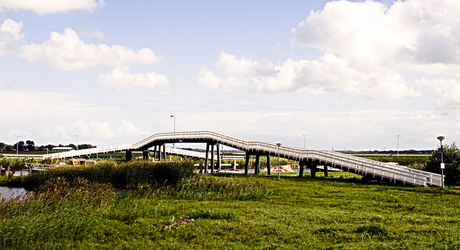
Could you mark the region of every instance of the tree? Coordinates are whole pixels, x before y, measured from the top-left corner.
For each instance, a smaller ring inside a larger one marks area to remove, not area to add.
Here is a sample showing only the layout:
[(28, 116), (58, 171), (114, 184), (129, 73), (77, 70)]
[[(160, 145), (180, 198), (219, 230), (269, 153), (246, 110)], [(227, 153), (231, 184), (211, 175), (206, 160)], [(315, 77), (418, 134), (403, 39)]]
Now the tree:
[(25, 149), (24, 144), (25, 146), (24, 141), (19, 141), (18, 143), (14, 144), (14, 150), (23, 151), (25, 151), (26, 147)]
[(26, 147), (28, 151), (35, 151), (36, 149), (34, 141), (28, 140), (26, 142)]
[[(445, 164), (444, 174), (445, 178), (445, 184), (451, 185), (455, 185), (460, 183), (460, 151), (454, 141), (450, 146), (445, 144), (443, 151), (443, 161)], [(437, 151), (433, 151), (431, 155), (426, 163), (426, 168), (425, 166), (426, 171), (442, 174), (441, 173), (440, 165), (441, 161), (441, 153)]]
[(0, 142), (0, 152), (4, 150), (6, 146), (6, 144), (2, 142)]

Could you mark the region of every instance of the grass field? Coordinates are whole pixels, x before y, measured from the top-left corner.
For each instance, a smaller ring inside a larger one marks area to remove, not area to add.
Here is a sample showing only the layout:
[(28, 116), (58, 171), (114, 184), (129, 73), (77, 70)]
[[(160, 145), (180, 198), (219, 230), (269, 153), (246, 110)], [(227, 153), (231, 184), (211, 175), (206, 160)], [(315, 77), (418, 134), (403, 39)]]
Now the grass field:
[[(64, 248), (85, 249), (454, 249), (460, 247), (460, 212), (459, 193), (453, 190), (432, 188), (361, 183), (359, 176), (348, 173), (330, 173), (331, 177), (303, 178), (283, 176), (279, 181), (274, 177), (248, 177), (241, 175), (223, 175), (213, 176), (209, 183), (229, 182), (234, 184), (225, 184), (221, 189), (231, 189), (235, 183), (254, 182), (266, 190), (272, 190), (268, 195), (248, 200), (239, 200), (232, 196), (207, 195), (196, 196), (189, 190), (189, 195), (163, 195), (159, 192), (151, 193), (138, 191), (132, 194), (126, 191), (116, 193), (108, 186), (89, 187), (82, 190), (71, 190), (67, 192), (54, 192), (21, 201), (3, 201), (1, 207), (0, 239), (1, 249), (60, 249)], [(257, 189), (257, 185), (250, 186)]]

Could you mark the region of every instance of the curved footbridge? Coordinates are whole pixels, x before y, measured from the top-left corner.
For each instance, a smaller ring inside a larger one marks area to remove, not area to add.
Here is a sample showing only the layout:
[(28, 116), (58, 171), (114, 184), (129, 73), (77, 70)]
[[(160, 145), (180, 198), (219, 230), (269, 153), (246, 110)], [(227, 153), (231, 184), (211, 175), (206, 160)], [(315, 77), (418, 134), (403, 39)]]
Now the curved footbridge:
[[(327, 150), (310, 150), (287, 145), (280, 145), (270, 142), (258, 142), (219, 132), (203, 131), (196, 132), (187, 132), (161, 133), (155, 134), (137, 143), (106, 147), (95, 148), (44, 155), (43, 158), (66, 158), (126, 151), (126, 160), (132, 159), (132, 151), (143, 151), (144, 159), (148, 159), (149, 152), (153, 151), (155, 160), (157, 152), (161, 160), (162, 155), (166, 159), (166, 153), (191, 157), (205, 159), (204, 171), (208, 172), (209, 161), (214, 163), (215, 147), (217, 150), (217, 166), (220, 170), (220, 149), (219, 145), (223, 145), (244, 151), (246, 154), (245, 174), (248, 174), (248, 164), (250, 156), (256, 156), (256, 165), (255, 174), (260, 173), (260, 169), (259, 156), (267, 156), (267, 165), (270, 166), (270, 156), (278, 156), (299, 162), (299, 175), (302, 176), (305, 168), (311, 168), (311, 176), (315, 176), (319, 166), (324, 166), (325, 175), (327, 175), (329, 167), (335, 168), (375, 178), (387, 179), (391, 181), (420, 186), (441, 186), (441, 175), (433, 173), (412, 169), (403, 166), (399, 166)], [(206, 143), (206, 153), (172, 148), (164, 146), (173, 143)], [(210, 170), (214, 173), (214, 164), (210, 164)], [(268, 174), (270, 174), (270, 168), (267, 168)]]

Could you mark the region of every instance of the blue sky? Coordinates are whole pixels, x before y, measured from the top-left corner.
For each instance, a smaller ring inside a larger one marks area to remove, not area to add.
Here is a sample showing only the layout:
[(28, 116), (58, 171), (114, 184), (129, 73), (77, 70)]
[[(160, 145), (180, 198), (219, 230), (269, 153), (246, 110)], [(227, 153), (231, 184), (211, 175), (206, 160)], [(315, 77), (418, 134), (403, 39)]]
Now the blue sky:
[(459, 134), (460, 78), (460, 2), (419, 0), (393, 1), (103, 1), (92, 0), (72, 1), (43, 0), (37, 5), (27, 0), (0, 1), (0, 98), (3, 109), (0, 127), (0, 142), (15, 143), (17, 133), (25, 140), (30, 139), (39, 144), (76, 142), (75, 135), (81, 135), (79, 142), (102, 146), (137, 142), (143, 135), (173, 131), (172, 113), (177, 117), (177, 131), (211, 130), (223, 132), (255, 140), (280, 142), (303, 147), (303, 134), (307, 135), (307, 147), (314, 149), (396, 149), (398, 133), (401, 149), (423, 149), (436, 147), (436, 136), (444, 134), (448, 143), (455, 141)]

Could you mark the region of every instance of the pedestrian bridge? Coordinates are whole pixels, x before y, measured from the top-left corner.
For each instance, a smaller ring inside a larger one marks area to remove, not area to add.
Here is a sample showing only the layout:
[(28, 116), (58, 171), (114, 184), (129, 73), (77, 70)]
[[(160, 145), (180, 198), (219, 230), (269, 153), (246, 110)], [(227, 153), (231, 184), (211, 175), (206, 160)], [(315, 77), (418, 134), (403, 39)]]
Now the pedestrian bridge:
[[(190, 132), (158, 133), (146, 138), (134, 144), (126, 144), (115, 146), (95, 148), (49, 154), (43, 156), (43, 158), (68, 158), (111, 153), (125, 151), (127, 160), (131, 159), (132, 151), (144, 151), (144, 159), (148, 159), (149, 152), (153, 152), (155, 160), (157, 152), (159, 155), (159, 159), (166, 158), (166, 153), (190, 157), (205, 159), (204, 169), (207, 173), (208, 161), (214, 162), (214, 148), (217, 148), (217, 168), (220, 168), (220, 149), (219, 145), (223, 145), (244, 151), (246, 155), (245, 173), (248, 174), (248, 164), (250, 156), (256, 156), (256, 163), (255, 174), (259, 173), (260, 169), (259, 156), (267, 156), (267, 165), (270, 166), (270, 156), (278, 156), (300, 162), (299, 175), (302, 176), (305, 168), (306, 167), (311, 169), (311, 175), (315, 176), (318, 166), (324, 166), (325, 176), (328, 172), (328, 167), (337, 168), (342, 170), (376, 178), (386, 179), (395, 182), (420, 186), (441, 186), (441, 175), (424, 171), (417, 170), (405, 167), (363, 158), (328, 150), (312, 150), (286, 145), (269, 142), (259, 142), (219, 132), (203, 131)], [(206, 143), (206, 153), (172, 148), (167, 147), (164, 145), (174, 143)], [(210, 164), (211, 172), (214, 172), (214, 164)], [(269, 175), (271, 168), (267, 168)]]

